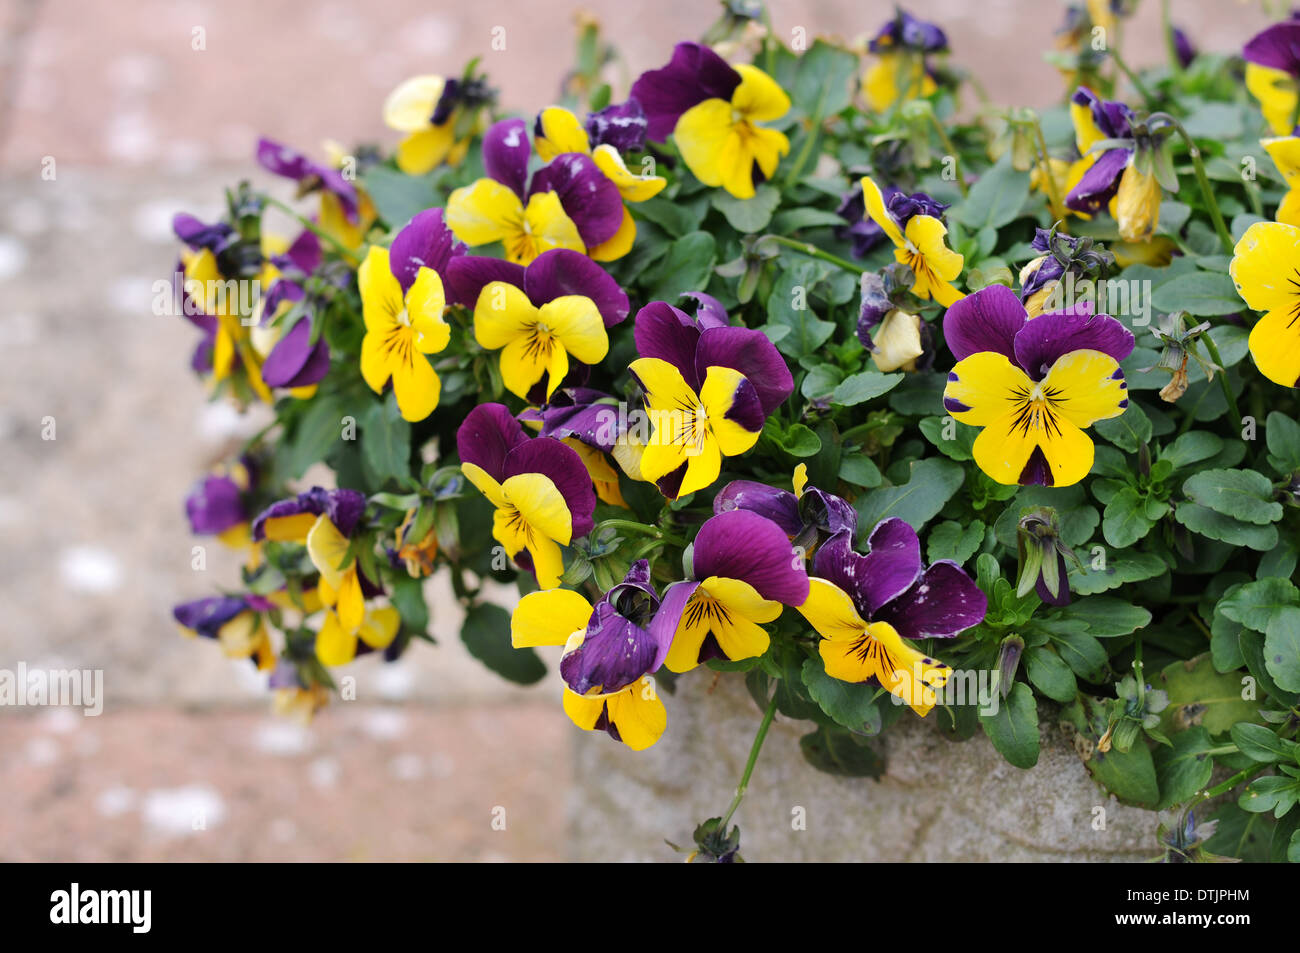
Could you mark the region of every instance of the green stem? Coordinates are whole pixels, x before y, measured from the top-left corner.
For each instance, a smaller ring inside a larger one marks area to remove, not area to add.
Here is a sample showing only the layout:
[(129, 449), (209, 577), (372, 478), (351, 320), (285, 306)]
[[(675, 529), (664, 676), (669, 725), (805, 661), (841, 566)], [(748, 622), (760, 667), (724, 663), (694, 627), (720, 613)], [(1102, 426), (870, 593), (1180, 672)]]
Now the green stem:
[(1158, 118), (1176, 130), (1187, 146), (1201, 192), (1205, 200), (1217, 233), (1225, 253), (1231, 255), (1234, 248), (1234, 244), (1210, 185), (1202, 160), (1200, 150), (1180, 122), (1166, 113), (1157, 113), (1150, 118)]
[(1233, 411), (1235, 427), (1241, 427), (1242, 417), (1237, 401), (1227, 377), (1227, 371), (1224, 367), (1217, 346), (1207, 332), (1199, 338), (1205, 345), (1212, 361), (1221, 368), (1219, 372), (1220, 384), (1229, 408)]
[(1207, 756), (1214, 756), (1238, 753), (1239, 749), (1235, 744), (1228, 744), (1209, 749), (1202, 753)]
[(744, 797), (759, 754), (771, 724), (775, 717), (777, 694), (775, 690), (767, 707), (752, 745), (746, 766), (735, 795), (719, 827), (719, 831), (725, 836), (728, 824)]
[(1177, 50), (1177, 45), (1170, 10), (1170, 0), (1161, 0), (1161, 15), (1163, 31), (1170, 68), (1174, 77), (1180, 76), (1183, 71)]
[(1155, 100), (1135, 73), (1127, 64), (1120, 55), (1116, 47), (1112, 46), (1109, 52), (1116, 65), (1129, 80), (1146, 104), (1149, 110), (1155, 110), (1157, 105)]
[(953, 158), (955, 167), (957, 183), (963, 197), (968, 196), (968, 188), (961, 171), (960, 157), (937, 115), (931, 109), (928, 116), (947, 154)]
[(764, 236), (761, 240), (791, 248), (805, 255), (825, 261), (847, 271), (858, 274), (865, 274), (867, 269), (839, 257), (826, 252), (809, 243), (797, 241), (783, 236), (769, 234)]
[(1201, 802), (1226, 794), (1243, 781), (1269, 767), (1268, 763), (1263, 763), (1244, 769), (1218, 785), (1205, 791), (1200, 798)]
[(819, 104), (818, 111), (813, 117), (802, 147), (785, 179), (786, 188), (793, 186), (797, 180), (811, 153), (813, 146), (817, 140), (821, 117)]
[(1048, 195), (1053, 217), (1061, 223), (1060, 230), (1068, 234), (1068, 228), (1066, 220), (1067, 212), (1060, 195), (1056, 180), (1051, 168), (1051, 162), (1045, 139), (1039, 119), (1035, 116), (1033, 124), (1039, 156), (1040, 166), (1047, 184)]
[(657, 527), (630, 520), (614, 518), (605, 520), (596, 525), (591, 533), (596, 534), (606, 528), (620, 529), (652, 536), (659, 540), (676, 545), (685, 545), (685, 541)]
[(329, 245), (344, 258), (355, 263), (353, 252), (331, 235), (326, 232), (315, 223), (304, 217), (291, 207), (275, 198), (263, 194), (259, 196), (265, 205), (277, 208), (294, 219), (301, 225)]

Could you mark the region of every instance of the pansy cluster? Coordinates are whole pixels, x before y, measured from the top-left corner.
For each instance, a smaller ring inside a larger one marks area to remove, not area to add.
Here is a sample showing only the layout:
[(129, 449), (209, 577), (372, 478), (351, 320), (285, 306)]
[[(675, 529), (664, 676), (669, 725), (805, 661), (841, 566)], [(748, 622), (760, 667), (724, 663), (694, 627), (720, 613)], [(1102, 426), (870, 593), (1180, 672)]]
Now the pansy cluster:
[[(754, 753), (775, 716), (807, 723), (801, 751), (814, 766), (839, 775), (879, 777), (886, 764), (876, 738), (900, 717), (922, 716), (955, 739), (982, 733), (1013, 765), (1028, 769), (1053, 737), (1039, 730), (1047, 705), (1101, 785), (1130, 804), (1193, 807), (1219, 761), (1249, 783), (1232, 824), (1268, 803), (1278, 852), (1294, 851), (1297, 705), (1300, 695), (1300, 423), (1300, 167), (1295, 20), (1269, 28), (1236, 56), (1194, 52), (1185, 33), (1166, 23), (1167, 65), (1134, 71), (1116, 48), (1087, 51), (1090, 30), (1117, 31), (1132, 4), (1073, 4), (1053, 60), (1068, 82), (1053, 110), (962, 108), (967, 77), (945, 65), (949, 34), (901, 9), (852, 48), (823, 39), (783, 46), (759, 5), (729, 3), (703, 42), (681, 42), (615, 96), (600, 57), (585, 56), (551, 104), (505, 114), (476, 62), (458, 76), (419, 75), (399, 85), (382, 106), (393, 143), (310, 153), (264, 138), (254, 148), (266, 181), (232, 188), (218, 222), (177, 215), (176, 307), (200, 333), (190, 365), (215, 398), (268, 406), (271, 423), (194, 486), (183, 507), (193, 530), (244, 553), (238, 587), (175, 607), (176, 622), (264, 672), (280, 708), (308, 717), (331, 697), (338, 669), (369, 653), (393, 662), (417, 642), (459, 634), (474, 658), (520, 684), (550, 679), (554, 699), (576, 726), (640, 751), (671, 737), (676, 688), (690, 679), (741, 678), (764, 713)], [(693, 858), (736, 860), (729, 815), (700, 825)], [(432, 574), (447, 578), (454, 599), (430, 600)], [(602, 49), (595, 23), (583, 20), (583, 49)]]

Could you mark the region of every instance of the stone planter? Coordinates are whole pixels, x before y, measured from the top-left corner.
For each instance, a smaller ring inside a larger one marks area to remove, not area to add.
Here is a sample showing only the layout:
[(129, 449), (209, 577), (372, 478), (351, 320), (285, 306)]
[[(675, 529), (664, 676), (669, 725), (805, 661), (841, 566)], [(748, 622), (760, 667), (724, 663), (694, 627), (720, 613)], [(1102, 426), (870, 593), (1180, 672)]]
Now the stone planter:
[[(1037, 766), (1027, 771), (1008, 765), (981, 733), (965, 743), (948, 742), (928, 723), (906, 715), (884, 735), (888, 769), (882, 780), (834, 777), (816, 771), (801, 757), (799, 739), (811, 725), (778, 717), (768, 735), (746, 797), (733, 822), (741, 825), (741, 854), (751, 861), (820, 861), (1131, 862), (1156, 856), (1156, 813), (1122, 805), (1099, 788), (1055, 724), (1043, 721), (1043, 748)], [(738, 674), (722, 675), (713, 690), (711, 673), (700, 671), (680, 679), (676, 695), (665, 697), (669, 718), (667, 734), (653, 748), (636, 754), (599, 733), (585, 732), (575, 741), (577, 782), (570, 807), (570, 854), (584, 861), (669, 861), (681, 859), (663, 840), (689, 846), (695, 824), (727, 810), (761, 716)], [(806, 830), (794, 830), (795, 808), (804, 808)], [(1104, 808), (1105, 829), (1093, 829), (1097, 807)]]

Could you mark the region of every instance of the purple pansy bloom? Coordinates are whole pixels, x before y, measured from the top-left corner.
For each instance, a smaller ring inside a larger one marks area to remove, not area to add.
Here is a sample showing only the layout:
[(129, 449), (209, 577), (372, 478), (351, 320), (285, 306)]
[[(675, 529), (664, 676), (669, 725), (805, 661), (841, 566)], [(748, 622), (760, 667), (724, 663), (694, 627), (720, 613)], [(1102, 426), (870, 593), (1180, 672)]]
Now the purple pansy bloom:
[(868, 536), (866, 554), (855, 552), (849, 535), (839, 535), (821, 546), (813, 559), (813, 575), (830, 582), (849, 595), (863, 621), (887, 623), (906, 639), (950, 638), (983, 620), (987, 610), (987, 597), (959, 564), (951, 560), (939, 560), (927, 568), (922, 561), (918, 536), (911, 526), (899, 518), (888, 518), (876, 525)]
[(809, 586), (803, 559), (792, 550), (789, 538), (780, 525), (758, 514), (738, 508), (713, 516), (702, 525), (693, 544), (691, 577), (668, 588), (648, 631), (660, 643), (672, 641), (664, 663), (672, 672), (685, 672), (712, 658), (744, 659), (764, 654), (770, 639), (762, 624), (776, 620), (784, 605), (798, 606), (808, 598)]
[(592, 693), (612, 694), (630, 686), (659, 669), (668, 651), (669, 643), (656, 640), (647, 629), (661, 602), (651, 580), (648, 560), (642, 559), (633, 563), (623, 581), (610, 589), (595, 605), (581, 643), (564, 654), (560, 663), (560, 674), (570, 690), (580, 695)]
[(1243, 47), (1242, 56), (1248, 62), (1287, 73), (1300, 79), (1300, 15), (1293, 13), (1290, 19), (1271, 25), (1251, 38)]
[(607, 393), (584, 387), (570, 387), (557, 390), (550, 401), (544, 407), (527, 409), (518, 416), (520, 420), (541, 422), (539, 435), (560, 438), (572, 437), (591, 447), (606, 452), (612, 451), (626, 427), (626, 419), (620, 420), (618, 401)]
[(484, 167), (488, 177), (510, 188), (525, 206), (533, 195), (546, 192), (556, 193), (564, 212), (574, 224), (585, 246), (591, 249), (612, 238), (623, 222), (624, 210), (622, 197), (617, 188), (600, 169), (591, 156), (576, 152), (557, 155), (529, 177), (528, 166), (532, 152), (527, 123), (522, 119), (507, 119), (495, 123), (484, 135), (482, 151)]
[(1173, 35), (1175, 51), (1180, 64), (1184, 69), (1190, 66), (1197, 54), (1197, 50), (1184, 30), (1174, 26)]
[(316, 486), (294, 497), (274, 503), (255, 518), (252, 529), (254, 539), (260, 541), (264, 539), (302, 541), (317, 517), (324, 513), (343, 536), (351, 536), (363, 515), (366, 505), (366, 498), (362, 493), (351, 489), (329, 490)]
[(303, 193), (319, 187), (334, 195), (349, 222), (356, 223), (359, 219), (359, 200), (355, 186), (344, 177), (340, 171), (313, 161), (299, 152), (267, 138), (262, 138), (258, 141), (256, 156), (258, 163), (274, 174), (295, 181)]
[[(1094, 215), (1106, 206), (1118, 191), (1121, 177), (1128, 166), (1133, 153), (1132, 148), (1111, 148), (1099, 155), (1066, 197), (1066, 205), (1073, 210)], [(1102, 100), (1088, 87), (1078, 87), (1072, 98), (1072, 108), (1076, 114), (1076, 131), (1089, 124), (1096, 128), (1087, 131), (1092, 139), (1131, 139), (1132, 110), (1123, 102)]]
[(249, 521), (250, 516), (243, 497), (257, 477), (255, 467), (250, 457), (243, 457), (229, 472), (210, 475), (197, 482), (186, 497), (185, 508), (191, 531), (196, 535), (217, 535)]
[(329, 346), (322, 334), (312, 343), (312, 323), (310, 317), (304, 316), (277, 342), (263, 364), (261, 371), (263, 380), (269, 388), (299, 388), (316, 384), (326, 376), (330, 366)]
[(701, 44), (690, 42), (676, 44), (670, 62), (664, 67), (643, 73), (632, 86), (631, 97), (639, 102), (647, 120), (647, 136), (651, 141), (664, 142), (672, 133), (680, 116), (693, 107), (710, 99), (730, 101), (733, 93), (741, 82), (741, 75), (713, 50)]
[(781, 527), (793, 544), (811, 555), (819, 544), (842, 533), (847, 533), (851, 539), (856, 533), (857, 515), (853, 506), (837, 495), (812, 487), (798, 488), (799, 477), (795, 476), (797, 494), (756, 481), (735, 480), (723, 487), (714, 500), (714, 513), (719, 514), (733, 510), (745, 510), (766, 517)]
[(634, 97), (621, 104), (615, 104), (588, 115), (585, 127), (592, 150), (607, 144), (621, 153), (641, 152), (644, 148), (648, 129), (648, 121), (641, 105)]
[(936, 25), (919, 19), (900, 9), (896, 9), (895, 17), (884, 24), (869, 44), (870, 51), (874, 53), (887, 52), (903, 48), (925, 53), (945, 51), (949, 47), (945, 32)]
[(563, 567), (559, 547), (592, 531), (596, 497), (590, 475), (577, 452), (552, 437), (529, 438), (518, 421), (503, 404), (489, 403), (474, 407), (457, 431), (457, 446), (463, 473), (496, 508), (493, 535), (522, 567), (534, 572), (542, 589), (557, 587)]
[(1027, 317), (1024, 306), (1014, 292), (1002, 285), (993, 285), (966, 297), (949, 308), (943, 319), (944, 337), (958, 362), (978, 352), (994, 351), (1004, 355), (1036, 381), (1041, 380), (1059, 357), (1075, 350), (1097, 350), (1109, 355), (1118, 363), (1130, 356), (1135, 345), (1134, 336), (1121, 322), (1105, 314), (1094, 314), (1091, 302), (1081, 302), (1069, 309), (1045, 313), (1033, 319)]
[(600, 265), (581, 253), (567, 249), (553, 249), (540, 255), (526, 267), (497, 258), (467, 255), (453, 258), (443, 274), (449, 300), (474, 309), (484, 287), (494, 281), (503, 281), (521, 289), (536, 308), (562, 296), (579, 295), (590, 299), (599, 311), (607, 329), (625, 320), (630, 310), (630, 300), (619, 284)]

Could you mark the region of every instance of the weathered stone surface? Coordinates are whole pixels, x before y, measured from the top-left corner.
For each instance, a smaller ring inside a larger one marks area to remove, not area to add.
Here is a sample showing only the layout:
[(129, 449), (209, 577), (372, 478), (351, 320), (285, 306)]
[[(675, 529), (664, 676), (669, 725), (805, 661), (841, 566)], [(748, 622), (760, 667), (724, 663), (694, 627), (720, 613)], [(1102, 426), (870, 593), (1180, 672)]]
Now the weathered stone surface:
[[(1044, 749), (1036, 767), (1025, 772), (1006, 763), (982, 734), (960, 745), (945, 740), (929, 723), (906, 715), (884, 735), (889, 767), (883, 780), (837, 778), (815, 771), (801, 756), (798, 739), (811, 727), (778, 717), (767, 738), (746, 797), (733, 822), (741, 824), (741, 853), (751, 861), (1069, 861), (1073, 862), (1140, 861), (1156, 855), (1156, 814), (1125, 806), (1100, 791), (1055, 725), (1044, 724)], [(598, 733), (585, 733), (576, 745), (577, 782), (570, 800), (571, 856), (583, 860), (677, 860), (663, 839), (687, 846), (696, 823), (727, 810), (761, 717), (738, 675), (723, 675), (711, 690), (711, 674), (700, 671), (679, 680), (677, 694), (664, 698), (669, 712), (668, 732), (654, 748), (637, 754)], [(1093, 829), (1095, 808), (1105, 810), (1105, 830)], [(806, 830), (793, 829), (797, 807), (806, 813)]]

